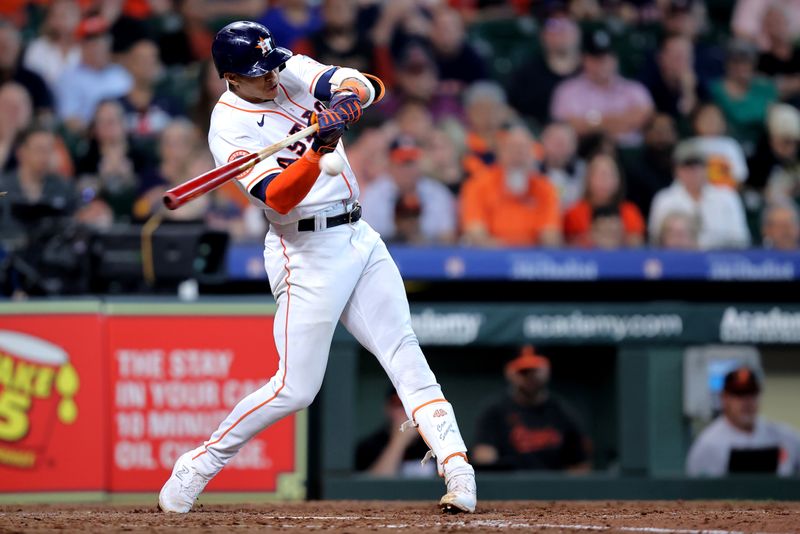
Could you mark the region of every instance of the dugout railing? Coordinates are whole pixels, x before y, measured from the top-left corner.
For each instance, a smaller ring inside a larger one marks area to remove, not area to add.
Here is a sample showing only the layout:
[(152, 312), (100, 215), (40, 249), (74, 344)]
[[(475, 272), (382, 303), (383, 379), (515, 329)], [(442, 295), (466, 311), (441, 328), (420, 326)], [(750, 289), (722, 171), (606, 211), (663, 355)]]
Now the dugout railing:
[[(683, 407), (684, 358), (687, 348), (711, 345), (754, 345), (768, 351), (791, 351), (800, 345), (800, 306), (789, 304), (693, 304), (677, 302), (622, 303), (450, 304), (420, 303), (412, 305), (413, 323), (433, 369), (456, 409), (465, 440), (471, 442), (475, 417), (488, 396), (502, 388), (502, 364), (520, 345), (532, 343), (553, 361), (554, 389), (579, 407), (595, 444), (595, 472), (579, 476), (555, 473), (479, 472), (479, 492), (483, 499), (678, 499), (682, 498), (767, 499), (800, 499), (800, 480), (763, 476), (737, 476), (721, 479), (692, 479), (684, 475), (684, 459), (693, 435)], [(439, 479), (374, 478), (353, 470), (356, 441), (381, 423), (383, 396), (387, 382), (372, 358), (340, 327), (334, 343), (323, 389), (316, 406), (319, 436), (311, 445), (311, 494), (325, 499), (430, 499), (442, 492)]]

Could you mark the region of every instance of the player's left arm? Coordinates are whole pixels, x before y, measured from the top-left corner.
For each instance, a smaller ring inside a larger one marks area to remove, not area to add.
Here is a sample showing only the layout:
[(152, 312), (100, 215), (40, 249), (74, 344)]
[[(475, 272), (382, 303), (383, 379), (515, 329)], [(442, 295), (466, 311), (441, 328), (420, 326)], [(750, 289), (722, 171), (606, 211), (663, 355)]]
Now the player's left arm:
[(363, 110), (381, 99), (385, 91), (382, 81), (378, 78), (368, 74), (364, 74), (352, 68), (340, 67), (335, 67), (328, 82), (330, 95), (328, 108), (340, 114), (347, 124), (353, 124), (361, 118)]

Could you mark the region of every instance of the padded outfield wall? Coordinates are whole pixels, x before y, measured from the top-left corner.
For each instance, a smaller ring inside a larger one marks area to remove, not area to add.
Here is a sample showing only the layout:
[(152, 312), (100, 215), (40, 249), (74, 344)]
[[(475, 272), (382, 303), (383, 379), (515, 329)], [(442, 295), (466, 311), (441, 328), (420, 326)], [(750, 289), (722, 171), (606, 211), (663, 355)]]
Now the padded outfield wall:
[[(264, 300), (224, 298), (185, 303), (169, 299), (5, 303), (0, 306), (0, 408), (0, 501), (24, 498), (104, 498), (110, 495), (156, 492), (178, 452), (201, 442), (236, 400), (269, 378), (278, 363), (271, 335), (273, 306)], [(467, 442), (473, 437), (475, 417), (489, 396), (502, 392), (502, 365), (523, 343), (533, 343), (553, 361), (553, 388), (576, 405), (595, 444), (594, 473), (582, 477), (518, 473), (480, 473), (482, 498), (546, 499), (643, 498), (747, 498), (800, 499), (800, 481), (761, 477), (698, 481), (683, 477), (683, 459), (691, 434), (683, 408), (684, 358), (687, 347), (714, 345), (758, 346), (767, 364), (771, 353), (800, 359), (800, 306), (781, 304), (691, 304), (676, 302), (648, 303), (412, 304), (413, 322), (435, 373), (456, 407)], [(334, 339), (323, 391), (309, 411), (273, 427), (252, 443), (242, 458), (209, 486), (210, 492), (248, 492), (250, 499), (345, 498), (435, 498), (441, 491), (440, 480), (369, 479), (352, 471), (356, 441), (378, 424), (387, 381), (374, 360), (341, 328)]]

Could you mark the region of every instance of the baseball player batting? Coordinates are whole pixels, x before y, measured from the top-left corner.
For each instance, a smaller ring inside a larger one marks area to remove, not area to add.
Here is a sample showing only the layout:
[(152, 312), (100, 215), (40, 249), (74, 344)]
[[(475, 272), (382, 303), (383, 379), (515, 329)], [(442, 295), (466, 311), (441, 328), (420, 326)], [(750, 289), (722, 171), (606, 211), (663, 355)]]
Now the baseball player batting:
[[(358, 185), (340, 139), (347, 125), (359, 120), (363, 109), (384, 95), (381, 81), (352, 69), (328, 66), (276, 46), (270, 31), (259, 23), (240, 21), (225, 26), (214, 38), (212, 53), (216, 68), (229, 85), (212, 112), (208, 141), (217, 166), (252, 153), (316, 122), (318, 132), (278, 152), (239, 175), (235, 181), (252, 202), (264, 210), (270, 226), (265, 239), (265, 267), (277, 306), (274, 324), (274, 337), (279, 355), (278, 371), (266, 385), (242, 399), (203, 445), (180, 456), (159, 495), (159, 507), (166, 512), (188, 513), (207, 484), (253, 436), (284, 417), (309, 406), (320, 389), (335, 328), (339, 320), (364, 347), (377, 357), (395, 387), (410, 420), (403, 427), (416, 427), (431, 450), (423, 461), (434, 458), (448, 490), (439, 503), (444, 511), (473, 512), (477, 504), (475, 479), (451, 404), (446, 401), (411, 328), (409, 308), (400, 274), (379, 235), (361, 217)], [(342, 173), (332, 175), (319, 170), (320, 157), (335, 152), (345, 163)]]

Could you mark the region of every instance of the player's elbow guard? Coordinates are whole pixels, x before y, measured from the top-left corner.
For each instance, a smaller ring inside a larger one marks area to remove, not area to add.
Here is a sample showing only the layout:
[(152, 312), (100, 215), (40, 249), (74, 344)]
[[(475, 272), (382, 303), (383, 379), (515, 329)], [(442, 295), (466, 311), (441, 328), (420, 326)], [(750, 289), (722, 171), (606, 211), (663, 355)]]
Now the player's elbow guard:
[(342, 67), (337, 69), (331, 77), (330, 82), (331, 88), (334, 93), (339, 89), (347, 89), (352, 80), (358, 80), (363, 86), (365, 93), (358, 91), (354, 91), (359, 95), (363, 109), (369, 107), (371, 104), (379, 102), (383, 97), (385, 93), (385, 88), (383, 82), (374, 75), (361, 73), (357, 70), (346, 67)]

